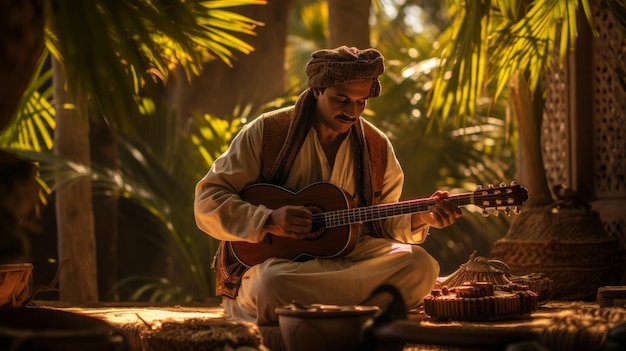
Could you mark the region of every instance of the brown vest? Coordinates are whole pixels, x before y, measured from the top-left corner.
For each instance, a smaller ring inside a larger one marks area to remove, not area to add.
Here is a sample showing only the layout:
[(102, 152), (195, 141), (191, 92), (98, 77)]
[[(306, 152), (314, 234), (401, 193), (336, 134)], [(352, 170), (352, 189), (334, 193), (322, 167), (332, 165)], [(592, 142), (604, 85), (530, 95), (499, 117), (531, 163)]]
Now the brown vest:
[[(356, 130), (363, 133), (365, 142), (363, 147), (369, 155), (366, 162), (356, 162), (361, 169), (362, 177), (360, 181), (361, 185), (357, 186), (365, 205), (375, 205), (379, 203), (384, 179), (384, 175), (387, 163), (387, 142), (367, 121), (363, 121), (363, 130), (356, 128)], [(294, 109), (289, 107), (265, 114), (259, 118), (263, 118), (263, 142), (261, 156), (261, 174), (258, 182), (268, 182), (271, 171), (287, 136)], [(239, 262), (226, 244), (222, 241), (218, 248), (215, 259), (216, 283), (216, 295), (235, 298), (241, 283), (241, 279), (248, 267)], [(380, 236), (379, 221), (375, 222), (369, 222), (371, 235)], [(293, 165), (289, 163), (285, 165), (286, 175)]]

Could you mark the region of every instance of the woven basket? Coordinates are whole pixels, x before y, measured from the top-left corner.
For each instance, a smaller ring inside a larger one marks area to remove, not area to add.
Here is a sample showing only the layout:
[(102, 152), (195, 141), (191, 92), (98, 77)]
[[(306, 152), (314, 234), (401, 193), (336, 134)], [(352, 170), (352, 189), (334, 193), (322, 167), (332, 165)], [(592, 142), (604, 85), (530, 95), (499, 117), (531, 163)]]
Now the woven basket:
[(618, 282), (624, 272), (624, 250), (616, 239), (608, 237), (597, 212), (576, 209), (560, 209), (556, 211), (551, 207), (540, 207), (536, 208), (527, 208), (513, 221), (505, 237), (495, 242), (490, 254), (491, 258), (502, 260), (508, 264), (513, 274), (522, 275), (534, 272), (539, 272), (554, 280), (555, 288), (554, 299), (567, 300), (585, 300), (595, 298), (598, 288), (605, 285), (613, 285)]
[(29, 298), (32, 287), (32, 264), (28, 263), (22, 263), (20, 264), (6, 264), (0, 265), (0, 306), (11, 306), (15, 307), (20, 306)]

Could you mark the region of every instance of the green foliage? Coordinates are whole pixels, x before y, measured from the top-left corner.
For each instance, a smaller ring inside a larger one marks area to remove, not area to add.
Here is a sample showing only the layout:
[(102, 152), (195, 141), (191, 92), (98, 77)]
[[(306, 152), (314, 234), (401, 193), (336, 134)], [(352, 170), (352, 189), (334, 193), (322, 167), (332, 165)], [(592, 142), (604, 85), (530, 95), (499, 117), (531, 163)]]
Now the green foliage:
[[(371, 35), (374, 46), (384, 54), (386, 70), (380, 78), (383, 87), (381, 96), (369, 101), (365, 116), (386, 132), (393, 144), (398, 158), (405, 172), (405, 187), (403, 193), (404, 199), (428, 197), (437, 189), (459, 192), (474, 191), (478, 185), (496, 184), (514, 179), (515, 169), (516, 135), (514, 123), (509, 117), (504, 103), (505, 95), (493, 105), (489, 97), (477, 96), (477, 112), (467, 118), (465, 126), (455, 125), (452, 120), (447, 120), (428, 115), (428, 103), (433, 94), (433, 77), (440, 62), (437, 56), (437, 34), (432, 27), (422, 33), (416, 33), (402, 10), (415, 5), (416, 1), (407, 1), (400, 4), (392, 3), (398, 11), (386, 11), (381, 2), (373, 2), (374, 15)], [(485, 256), (494, 241), (504, 235), (508, 227), (508, 218), (503, 216), (484, 219), (479, 208), (469, 207), (464, 209), (465, 215), (457, 224), (444, 230), (431, 230), (438, 235), (431, 235), (424, 245), (439, 261), (442, 267), (442, 273), (447, 273), (464, 263), (475, 249)], [(310, 57), (311, 52), (325, 46), (325, 31), (316, 24), (320, 15), (310, 15), (311, 12), (294, 13), (291, 25), (299, 30), (291, 33), (287, 66), (293, 83), (290, 91), (299, 92), (306, 86), (305, 66)], [(441, 13), (442, 7), (434, 6), (427, 9), (433, 13), (423, 13), (423, 18), (438, 18), (442, 29), (447, 28), (446, 16)], [(319, 2), (313, 2), (307, 6), (321, 11)], [(316, 47), (310, 44), (317, 41)]]
[[(193, 126), (194, 132), (190, 134), (190, 139), (185, 138), (181, 141), (191, 143), (190, 148), (195, 148), (200, 155), (203, 162), (202, 168), (198, 168), (198, 170), (207, 170), (220, 155), (225, 152), (232, 139), (240, 129), (242, 125), (241, 119), (236, 119), (231, 122), (208, 115), (205, 115), (200, 118), (195, 118)], [(200, 176), (195, 179), (200, 179)]]
[(134, 301), (161, 302), (175, 302), (177, 303), (198, 301), (194, 297), (189, 294), (189, 291), (167, 279), (163, 277), (159, 278), (155, 277), (133, 276), (121, 279), (116, 286), (112, 293), (117, 293), (124, 296), (128, 296), (125, 300)]
[(49, 57), (48, 53), (45, 51), (40, 59), (35, 73), (32, 80), (29, 84), (18, 106), (20, 107), (16, 112), (15, 116), (12, 121), (0, 134), (0, 149), (9, 149), (43, 151), (48, 151), (52, 149), (53, 143), (53, 139), (52, 132), (56, 123), (54, 119), (55, 114), (55, 110), (51, 103), (52, 93), (51, 81), (52, 75), (52, 71), (44, 67)]
[(295, 91), (299, 90), (307, 85), (307, 78), (303, 68), (309, 60), (312, 52), (326, 46), (328, 34), (328, 7), (326, 1), (316, 0), (299, 3), (291, 14), (288, 29), (288, 44), (286, 52), (286, 60), (287, 76), (289, 80), (288, 85)]
[(111, 128), (131, 133), (133, 125), (128, 121), (134, 118), (141, 118), (140, 106), (141, 94), (153, 96), (158, 93), (159, 83), (167, 77), (170, 69), (179, 64), (188, 77), (200, 72), (202, 64), (211, 59), (217, 58), (230, 65), (233, 50), (248, 53), (254, 49), (232, 33), (240, 33), (253, 36), (255, 27), (263, 24), (225, 9), (238, 6), (266, 4), (264, 0), (219, 1), (141, 0), (109, 1), (105, 0), (77, 1), (58, 0), (46, 2), (47, 34), (46, 44), (56, 59), (61, 62), (71, 91), (84, 96), (75, 99), (81, 103), (87, 103), (101, 113)]
[[(122, 277), (116, 288), (128, 299), (171, 299), (176, 301), (203, 300), (213, 295), (214, 288), (213, 275), (208, 269), (216, 248), (217, 242), (198, 229), (193, 218), (194, 187), (197, 182), (211, 165), (214, 159), (224, 151), (241, 127), (240, 120), (229, 122), (207, 115), (194, 117), (184, 131), (173, 127), (175, 120), (172, 115), (158, 107), (151, 122), (142, 127), (141, 138), (118, 134), (117, 141), (119, 152), (119, 170), (113, 170), (94, 163), (90, 168), (58, 157), (48, 151), (15, 150), (18, 154), (39, 164), (40, 178), (51, 194), (60, 184), (69, 184), (81, 178), (89, 178), (92, 182), (95, 196), (117, 196), (126, 203), (125, 212), (120, 215), (130, 220), (129, 229), (146, 242), (152, 242), (170, 255), (175, 273), (174, 280), (167, 277)], [(137, 286), (138, 281), (146, 283)], [(131, 286), (136, 287), (128, 292)]]
[[(382, 128), (393, 142), (397, 157), (405, 173), (405, 187), (403, 193), (404, 199), (428, 197), (438, 188), (455, 193), (473, 191), (478, 185), (497, 184), (513, 180), (515, 173), (516, 135), (514, 122), (508, 116), (503, 98), (492, 106), (491, 98), (478, 96), (477, 113), (469, 118), (466, 125), (458, 126), (450, 119), (434, 118), (428, 115), (428, 102), (433, 93), (433, 75), (439, 62), (435, 55), (435, 45), (425, 35), (415, 34), (407, 37), (405, 28), (400, 26), (380, 32), (375, 40), (379, 43), (378, 49), (385, 54), (386, 70), (381, 79), (383, 87), (381, 96), (368, 102), (368, 118)], [(443, 230), (431, 229), (432, 234), (423, 245), (440, 263), (443, 275), (449, 273), (465, 262), (474, 249), (486, 256), (492, 243), (506, 233), (509, 219), (505, 216), (484, 218), (479, 208), (471, 206), (464, 209), (464, 217), (453, 226)]]
[[(264, 0), (218, 1), (141, 0), (72, 2), (64, 0), (46, 3), (47, 18), (46, 39), (47, 48), (61, 64), (78, 103), (89, 105), (102, 119), (91, 120), (92, 126), (102, 123), (114, 134), (120, 154), (119, 169), (110, 169), (96, 163), (86, 166), (62, 159), (52, 153), (55, 110), (52, 105), (51, 70), (45, 65), (49, 60), (47, 53), (43, 57), (13, 122), (0, 136), (0, 146), (39, 163), (40, 179), (46, 194), (51, 194), (60, 184), (67, 184), (84, 177), (92, 180), (94, 195), (119, 196), (122, 202), (132, 204), (126, 216), (137, 219), (137, 231), (145, 235), (146, 241), (158, 238), (174, 258), (177, 279), (166, 289), (163, 280), (150, 286), (152, 298), (205, 298), (213, 293), (212, 275), (207, 269), (215, 248), (215, 242), (198, 230), (193, 219), (194, 186), (213, 161), (226, 147), (240, 126), (238, 121), (228, 123), (210, 116), (197, 117), (185, 130), (178, 129), (166, 106), (159, 103), (161, 84), (175, 64), (181, 67), (188, 78), (199, 72), (202, 64), (209, 60), (218, 59), (229, 65), (234, 50), (249, 54), (254, 48), (231, 33), (254, 35), (255, 27), (264, 24), (225, 9), (238, 6), (266, 4)], [(177, 284), (182, 284), (184, 293), (172, 294)]]
[[(160, 235), (165, 236), (163, 243), (173, 244), (173, 250), (167, 246), (164, 250), (170, 252), (175, 263), (176, 282), (183, 285), (182, 291), (190, 295), (186, 299), (200, 300), (213, 295), (214, 288), (212, 273), (207, 270), (216, 248), (217, 242), (198, 229), (193, 218), (194, 189), (197, 182), (204, 174), (217, 156), (223, 152), (242, 124), (237, 120), (230, 123), (208, 115), (198, 116), (192, 120), (185, 130), (179, 130), (173, 125), (175, 118), (161, 110), (158, 119), (145, 126), (141, 139), (123, 138), (119, 140), (120, 150), (120, 187), (121, 195), (136, 204), (138, 211), (148, 210), (151, 215), (147, 218)], [(167, 284), (162, 280), (151, 288), (164, 288)], [(145, 240), (156, 233), (144, 230)], [(154, 291), (152, 297), (165, 292)], [(181, 289), (170, 286), (165, 290)], [(164, 296), (174, 297), (171, 293)]]
[(486, 84), (494, 84), (496, 89), (490, 92), (496, 100), (504, 91), (514, 73), (521, 72), (529, 81), (532, 92), (537, 88), (544, 68), (548, 66), (556, 45), (561, 60), (574, 48), (577, 35), (577, 16), (579, 5), (582, 7), (589, 23), (593, 24), (588, 0), (518, 0), (514, 1), (472, 0), (449, 0), (450, 17), (454, 19), (450, 27), (440, 36), (437, 56), (441, 62), (433, 77), (433, 91), (429, 106), (429, 115), (438, 115), (440, 119), (454, 118), (455, 122), (461, 125), (467, 122), (466, 117), (476, 114), (476, 103), (480, 95), (486, 92)]

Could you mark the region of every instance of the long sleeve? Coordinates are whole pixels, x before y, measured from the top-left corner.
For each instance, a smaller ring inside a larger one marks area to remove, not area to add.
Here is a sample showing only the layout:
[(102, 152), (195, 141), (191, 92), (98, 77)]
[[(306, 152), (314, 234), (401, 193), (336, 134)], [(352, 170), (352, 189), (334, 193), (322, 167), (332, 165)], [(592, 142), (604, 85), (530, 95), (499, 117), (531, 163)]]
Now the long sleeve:
[(263, 125), (261, 117), (243, 127), (234, 139), (227, 151), (216, 160), (209, 171), (198, 183), (195, 190), (194, 213), (197, 226), (206, 233), (219, 240), (235, 241), (242, 240), (252, 242), (260, 242), (264, 235), (262, 228), (270, 214), (272, 210), (262, 205), (256, 206), (242, 200), (238, 194), (244, 188), (258, 180), (260, 172), (260, 153), (262, 141)]

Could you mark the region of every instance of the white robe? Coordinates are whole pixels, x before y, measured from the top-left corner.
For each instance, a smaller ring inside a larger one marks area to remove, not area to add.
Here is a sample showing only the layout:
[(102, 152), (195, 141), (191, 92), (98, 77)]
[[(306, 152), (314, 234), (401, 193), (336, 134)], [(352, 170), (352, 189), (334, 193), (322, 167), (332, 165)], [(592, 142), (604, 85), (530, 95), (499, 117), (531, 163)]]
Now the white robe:
[[(358, 304), (366, 299), (374, 288), (383, 283), (391, 283), (401, 291), (409, 308), (417, 306), (425, 295), (430, 292), (439, 273), (439, 264), (424, 250), (417, 245), (425, 240), (429, 227), (425, 226), (411, 231), (410, 214), (388, 218), (383, 221), (384, 231), (396, 240), (376, 238), (361, 234), (356, 248), (349, 254), (341, 258), (317, 259), (305, 262), (295, 262), (283, 259), (273, 258), (251, 268), (245, 274), (236, 299), (223, 298), (223, 304), (227, 315), (233, 319), (256, 322), (260, 324), (272, 324), (277, 322), (275, 308), (288, 304), (294, 300), (303, 303), (344, 304), (351, 305)], [(207, 174), (198, 183), (196, 188), (195, 211), (196, 222), (199, 228), (218, 240), (260, 242), (266, 234), (262, 228), (272, 210), (262, 205), (256, 206), (241, 200), (238, 194), (243, 188), (257, 181), (261, 170), (261, 155), (263, 132), (262, 118), (258, 118), (244, 127), (231, 144), (228, 150), (216, 160)], [(351, 151), (349, 135), (341, 144), (332, 167), (326, 158), (314, 128), (311, 128), (296, 158), (284, 188), (297, 191), (315, 182), (327, 181), (343, 189), (356, 198), (356, 188), (354, 172), (354, 156)], [(399, 202), (405, 177), (389, 142), (387, 167), (385, 173), (381, 203)], [(367, 230), (367, 226), (360, 226), (361, 231)]]

